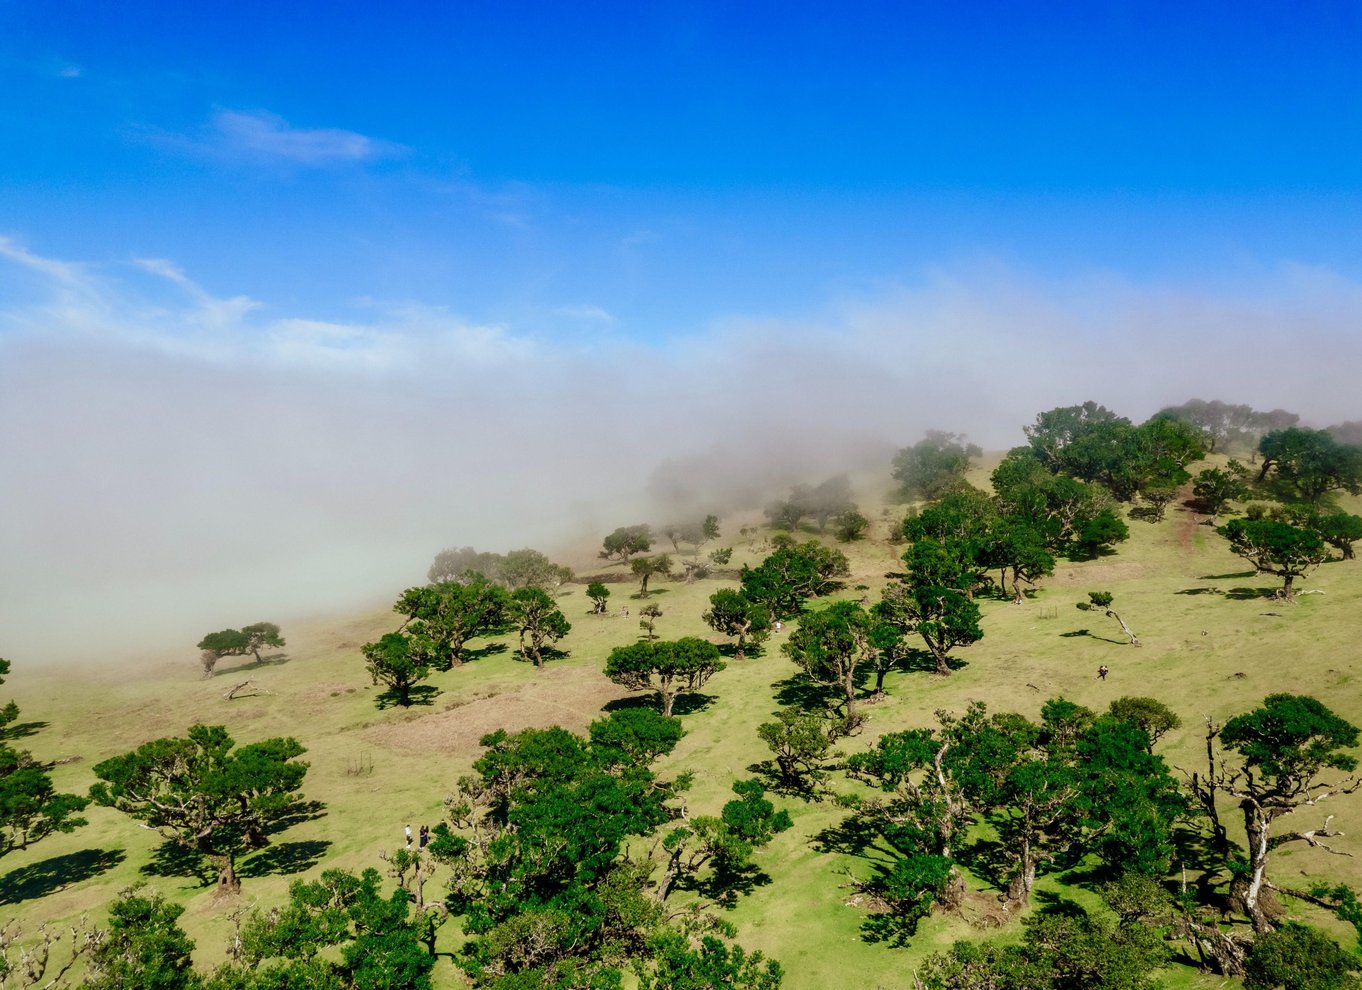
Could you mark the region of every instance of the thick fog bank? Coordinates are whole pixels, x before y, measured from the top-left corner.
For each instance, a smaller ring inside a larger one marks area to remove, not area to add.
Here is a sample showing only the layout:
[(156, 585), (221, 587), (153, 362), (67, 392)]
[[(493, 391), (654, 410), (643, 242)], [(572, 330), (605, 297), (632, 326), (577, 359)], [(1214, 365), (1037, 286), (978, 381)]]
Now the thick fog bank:
[[(440, 547), (469, 544), (488, 551), (589, 541), (621, 524), (759, 504), (788, 483), (881, 463), (930, 427), (964, 432), (986, 448), (1013, 447), (1037, 411), (1092, 398), (1136, 419), (1193, 396), (1291, 409), (1318, 425), (1359, 417), (1356, 376), (1362, 365), (1362, 288), (1326, 272), (1285, 267), (1239, 292), (1143, 286), (1101, 276), (1050, 283), (999, 270), (930, 274), (915, 286), (839, 303), (800, 319), (726, 318), (683, 339), (646, 341), (646, 327), (566, 340), (519, 328), (470, 326), (446, 312), (395, 306), (346, 324), (274, 316), (252, 300), (216, 300), (191, 285), (175, 305), (153, 304), (110, 276), (34, 257), (11, 247), (0, 263), (0, 291), (19, 302), (0, 312), (0, 654), (18, 662), (93, 656), (192, 643), (212, 629), (376, 602), (419, 580)], [(188, 282), (178, 271), (150, 266), (151, 275)]]

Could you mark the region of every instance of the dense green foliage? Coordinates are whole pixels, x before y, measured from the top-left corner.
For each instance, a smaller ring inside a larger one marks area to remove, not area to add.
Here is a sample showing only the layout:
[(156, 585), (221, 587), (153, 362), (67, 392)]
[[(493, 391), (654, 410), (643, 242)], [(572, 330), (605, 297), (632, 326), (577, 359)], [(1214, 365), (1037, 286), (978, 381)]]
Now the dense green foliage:
[(232, 890), (239, 886), (235, 870), (236, 857), (269, 844), (269, 832), (297, 813), (303, 797), (297, 792), (309, 765), (296, 759), (306, 750), (293, 738), (275, 738), (237, 748), (224, 726), (194, 725), (183, 738), (168, 737), (145, 743), (134, 751), (99, 763), (93, 771), (102, 782), (91, 787), (90, 798), (99, 804), (120, 810), (191, 852), (204, 856), (218, 866), (218, 888)]

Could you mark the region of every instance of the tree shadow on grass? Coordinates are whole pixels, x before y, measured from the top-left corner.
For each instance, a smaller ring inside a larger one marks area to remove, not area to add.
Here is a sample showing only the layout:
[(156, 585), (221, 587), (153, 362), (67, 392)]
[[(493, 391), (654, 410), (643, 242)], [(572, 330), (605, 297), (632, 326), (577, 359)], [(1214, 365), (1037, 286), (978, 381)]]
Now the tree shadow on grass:
[(1065, 633), (1059, 634), (1060, 638), (1070, 638), (1085, 637), (1104, 642), (1112, 643), (1118, 645), (1129, 645), (1127, 640), (1118, 640), (1094, 634), (1088, 629), (1084, 628)]
[(274, 874), (291, 875), (304, 872), (318, 865), (324, 858), (332, 842), (325, 840), (306, 840), (274, 844), (245, 861), (237, 872), (242, 877), (261, 877)]
[(174, 840), (166, 840), (157, 847), (148, 863), (138, 869), (142, 875), (165, 878), (178, 877), (194, 879), (201, 888), (214, 884), (218, 875), (217, 869), (199, 852)]
[(1188, 596), (1213, 595), (1224, 596), (1226, 593), (1221, 589), (1217, 587), (1196, 587), (1179, 590), (1175, 594)]
[(310, 800), (295, 801), (283, 814), (267, 823), (264, 829), (266, 834), (275, 835), (299, 824), (319, 819), (326, 814), (326, 806), (323, 802)]
[[(697, 692), (684, 692), (674, 697), (672, 715), (677, 716), (692, 714), (709, 708), (718, 696)], [(623, 709), (647, 708), (661, 713), (661, 698), (655, 693), (642, 693), (606, 702), (601, 711), (612, 713)]]
[(756, 888), (770, 885), (772, 877), (755, 865), (734, 869), (716, 869), (713, 874), (701, 878), (689, 877), (679, 878), (676, 885), (678, 889), (696, 893), (721, 907), (730, 910), (736, 907), (739, 897), (751, 894)]
[(812, 844), (816, 851), (827, 853), (837, 853), (860, 858), (875, 864), (882, 872), (891, 868), (898, 856), (883, 846), (880, 825), (861, 814), (853, 813), (844, 818), (840, 823), (826, 827), (813, 835)]
[(1275, 587), (1259, 588), (1240, 587), (1232, 589), (1225, 594), (1226, 599), (1238, 601), (1246, 601), (1264, 599), (1274, 599), (1278, 597), (1279, 588)]
[(749, 764), (745, 769), (756, 778), (767, 792), (799, 799), (809, 803), (820, 802), (831, 793), (821, 780), (816, 780), (807, 775), (798, 785), (787, 781), (779, 771), (779, 767), (774, 759)]
[(242, 672), (258, 670), (263, 667), (283, 665), (291, 659), (289, 655), (282, 652), (270, 654), (262, 654), (259, 660), (252, 658), (247, 661), (228, 667), (224, 667), (219, 664), (214, 670), (214, 676), (226, 673), (236, 674)]
[(463, 649), (462, 654), (463, 663), (473, 662), (487, 657), (506, 653), (510, 649), (506, 642), (492, 642), (476, 649)]
[(1197, 578), (1200, 580), (1225, 580), (1249, 578), (1256, 576), (1256, 572), (1251, 570), (1249, 571), (1212, 575), (1202, 575)]
[[(414, 685), (409, 690), (410, 707), (430, 705), (434, 702), (435, 697), (441, 693), (439, 689), (432, 685)], [(392, 707), (400, 707), (400, 695), (397, 691), (390, 689), (383, 692), (376, 697), (377, 707), (381, 710)]]
[(0, 730), (0, 739), (11, 740), (24, 738), (32, 736), (49, 727), (50, 723), (46, 721), (34, 721), (17, 723)]
[(660, 588), (651, 588), (646, 596), (639, 591), (628, 596), (630, 600), (647, 601), (659, 596), (669, 593), (671, 589), (658, 587)]
[(86, 881), (119, 865), (127, 857), (122, 849), (87, 849), (19, 867), (0, 877), (0, 904), (14, 904), (43, 897), (77, 883)]
[(817, 711), (822, 709), (839, 708), (845, 704), (845, 697), (839, 688), (817, 683), (801, 671), (782, 681), (775, 682), (772, 686), (776, 690), (775, 699), (781, 706), (793, 706), (805, 711)]

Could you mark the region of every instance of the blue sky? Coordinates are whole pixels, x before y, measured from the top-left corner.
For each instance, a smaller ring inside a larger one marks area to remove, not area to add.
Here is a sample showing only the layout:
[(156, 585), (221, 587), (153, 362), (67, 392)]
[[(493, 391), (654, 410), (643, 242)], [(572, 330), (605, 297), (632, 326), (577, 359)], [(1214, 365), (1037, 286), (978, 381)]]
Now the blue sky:
[(885, 281), (915, 281), (926, 266), (998, 258), (1044, 276), (1107, 268), (1143, 280), (1257, 280), (1260, 268), (1291, 260), (1357, 275), (1362, 126), (1362, 9), (1355, 4), (490, 4), (115, 5), (59, 1), (0, 4), (0, 226), (35, 254), (114, 265), (133, 257), (168, 258), (216, 296), (248, 295), (289, 316), (338, 317), (357, 300), (416, 300), (537, 333), (582, 330), (570, 312), (605, 311), (619, 334), (642, 339), (696, 331), (719, 316), (800, 312)]
[(595, 535), (634, 518), (696, 509), (856, 463), (878, 463), (929, 428), (963, 430), (990, 448), (1009, 447), (1038, 410), (1094, 398), (1137, 418), (1194, 395), (1296, 410), (1318, 425), (1362, 417), (1362, 7), (1355, 3), (558, 4), (186, 4), (0, 0), (0, 464), (0, 621), (12, 654), (78, 653), (78, 632), (47, 611), (56, 588), (133, 642), (148, 610), (182, 617), (187, 635), (233, 600), (244, 610), (326, 608), (419, 578), (440, 546), (471, 543), (490, 550)]

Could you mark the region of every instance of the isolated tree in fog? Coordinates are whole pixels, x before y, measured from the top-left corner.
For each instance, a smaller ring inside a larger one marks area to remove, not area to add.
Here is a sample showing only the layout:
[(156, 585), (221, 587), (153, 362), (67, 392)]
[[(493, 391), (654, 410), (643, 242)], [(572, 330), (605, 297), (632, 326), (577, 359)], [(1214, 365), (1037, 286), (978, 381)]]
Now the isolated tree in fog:
[(571, 625), (547, 592), (537, 586), (517, 590), (512, 594), (511, 617), (518, 630), (521, 656), (533, 660), (536, 666), (542, 668), (545, 648), (565, 636), (571, 630)]
[(409, 707), (411, 703), (410, 694), (412, 687), (429, 676), (431, 669), (431, 657), (439, 650), (435, 644), (421, 636), (401, 633), (388, 633), (376, 642), (366, 644), (361, 648), (367, 662), (366, 666), (374, 684), (385, 683), (402, 707)]
[(592, 614), (605, 614), (607, 610), (607, 601), (611, 593), (608, 587), (599, 581), (589, 583), (586, 593), (593, 603)]
[[(22, 849), (54, 832), (69, 832), (86, 823), (76, 815), (86, 806), (87, 801), (74, 795), (56, 793), (46, 767), (26, 752), (13, 748), (8, 741), (14, 730), (10, 728), (20, 716), (18, 706), (11, 700), (0, 711), (0, 857), (15, 849)], [(10, 671), (10, 662), (0, 657), (0, 685)]]
[(1329, 491), (1342, 490), (1354, 495), (1362, 493), (1362, 448), (1338, 442), (1328, 431), (1293, 427), (1264, 434), (1257, 449), (1263, 460), (1257, 481), (1263, 482), (1271, 471), (1290, 497), (1316, 505)]
[(913, 446), (901, 449), (894, 457), (892, 475), (900, 484), (899, 494), (904, 500), (936, 499), (963, 481), (972, 459), (982, 456), (982, 450), (974, 444), (968, 443), (964, 435), (933, 430), (927, 432), (923, 439)]
[(200, 650), (205, 678), (213, 674), (216, 663), (222, 656), (253, 654), (257, 663), (261, 662), (260, 650), (264, 647), (281, 648), (286, 644), (276, 623), (260, 622), (237, 629), (227, 629), (206, 635), (197, 645)]
[(93, 772), (102, 782), (91, 787), (90, 798), (99, 804), (122, 811), (183, 848), (207, 857), (218, 869), (219, 892), (234, 892), (240, 887), (234, 867), (238, 856), (268, 845), (271, 828), (299, 811), (302, 795), (297, 792), (309, 765), (296, 759), (306, 751), (294, 738), (275, 738), (237, 748), (224, 726), (194, 725), (183, 738), (163, 738), (146, 743), (134, 751), (99, 763)]
[(651, 578), (658, 575), (667, 576), (671, 574), (672, 561), (670, 556), (666, 554), (661, 554), (656, 556), (637, 558), (630, 562), (631, 572), (640, 579), (640, 597), (646, 598), (649, 594), (648, 585)]
[(602, 559), (615, 560), (621, 563), (628, 563), (631, 557), (636, 554), (649, 552), (654, 541), (651, 529), (646, 523), (630, 526), (620, 527), (604, 538), (601, 552), (597, 555)]

